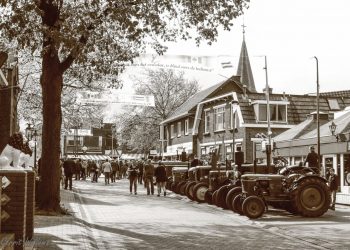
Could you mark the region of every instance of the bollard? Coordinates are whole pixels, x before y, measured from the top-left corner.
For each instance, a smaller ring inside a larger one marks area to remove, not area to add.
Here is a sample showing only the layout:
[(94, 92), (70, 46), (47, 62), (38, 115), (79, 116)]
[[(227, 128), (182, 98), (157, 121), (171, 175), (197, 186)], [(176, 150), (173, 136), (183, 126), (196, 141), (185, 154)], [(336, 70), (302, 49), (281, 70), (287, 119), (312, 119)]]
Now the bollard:
[(36, 174), (33, 170), (28, 168), (29, 169), (25, 169), (25, 170), (27, 174), (27, 196), (26, 217), (26, 239), (30, 241), (33, 237), (34, 231), (34, 222), (35, 202), (35, 180)]
[(19, 250), (23, 250), (26, 238), (26, 223), (27, 189), (27, 173), (22, 169), (12, 168), (7, 169), (0, 169), (0, 176), (4, 176), (11, 182), (2, 193), (8, 196), (9, 200), (6, 205), (1, 208), (6, 211), (9, 216), (6, 220), (2, 221), (1, 228), (1, 233), (14, 233), (14, 249)]

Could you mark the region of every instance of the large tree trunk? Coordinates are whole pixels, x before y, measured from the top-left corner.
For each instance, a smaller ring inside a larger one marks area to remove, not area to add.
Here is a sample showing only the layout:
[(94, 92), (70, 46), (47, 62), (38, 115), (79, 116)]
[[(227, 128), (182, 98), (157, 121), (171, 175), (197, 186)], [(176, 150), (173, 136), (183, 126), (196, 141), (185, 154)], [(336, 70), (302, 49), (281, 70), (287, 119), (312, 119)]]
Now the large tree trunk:
[(41, 81), (43, 102), (43, 116), (42, 139), (41, 180), (38, 192), (40, 194), (39, 205), (39, 209), (56, 212), (60, 211), (60, 174), (61, 174), (59, 158), (60, 158), (60, 137), (62, 116), (61, 109), (61, 96), (63, 80), (63, 73), (60, 68), (57, 51), (48, 50), (43, 56)]

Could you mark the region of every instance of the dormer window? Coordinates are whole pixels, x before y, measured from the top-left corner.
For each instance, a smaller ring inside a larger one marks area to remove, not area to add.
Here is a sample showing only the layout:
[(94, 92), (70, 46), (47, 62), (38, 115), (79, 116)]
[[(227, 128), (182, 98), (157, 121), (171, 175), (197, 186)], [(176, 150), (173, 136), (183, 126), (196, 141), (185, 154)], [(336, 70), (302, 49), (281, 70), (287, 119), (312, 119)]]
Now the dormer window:
[[(290, 103), (286, 101), (271, 101), (269, 102), (270, 108), (270, 121), (276, 123), (286, 123), (288, 122), (287, 115), (287, 105)], [(266, 100), (257, 100), (252, 103), (254, 106), (254, 110), (257, 123), (258, 122), (267, 122), (267, 104)]]

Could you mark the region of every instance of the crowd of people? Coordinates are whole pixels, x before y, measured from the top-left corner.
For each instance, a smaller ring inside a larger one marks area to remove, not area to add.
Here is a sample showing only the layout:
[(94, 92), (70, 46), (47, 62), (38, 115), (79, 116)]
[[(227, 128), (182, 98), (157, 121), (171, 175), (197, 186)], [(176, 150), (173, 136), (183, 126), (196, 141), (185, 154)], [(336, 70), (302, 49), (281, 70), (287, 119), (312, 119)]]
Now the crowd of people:
[(61, 168), (62, 174), (61, 179), (62, 187), (72, 190), (73, 177), (76, 180), (86, 180), (89, 176), (92, 182), (97, 183), (102, 173), (104, 176), (105, 185), (116, 182), (116, 180), (125, 179), (125, 178), (129, 179), (129, 188), (130, 194), (134, 194), (137, 195), (137, 190), (138, 184), (143, 184), (147, 191), (147, 195), (154, 195), (154, 185), (156, 182), (157, 188), (157, 196), (163, 195), (166, 196), (166, 188), (165, 188), (167, 179), (166, 170), (164, 165), (160, 160), (158, 163), (156, 168), (154, 164), (151, 160), (118, 160), (112, 160), (98, 161), (75, 159), (66, 159), (61, 161)]

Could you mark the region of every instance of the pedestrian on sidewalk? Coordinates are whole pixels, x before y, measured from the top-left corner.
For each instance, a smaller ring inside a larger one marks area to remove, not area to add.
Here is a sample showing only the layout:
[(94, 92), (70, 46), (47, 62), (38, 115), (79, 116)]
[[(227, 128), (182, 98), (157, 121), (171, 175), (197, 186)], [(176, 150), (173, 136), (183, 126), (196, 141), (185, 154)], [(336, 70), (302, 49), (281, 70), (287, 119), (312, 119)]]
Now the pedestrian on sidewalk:
[(338, 188), (338, 177), (335, 173), (334, 169), (332, 168), (330, 168), (329, 171), (329, 175), (328, 180), (329, 186), (331, 193), (331, 197), (332, 197), (330, 209), (335, 210), (336, 199), (336, 195)]
[(75, 180), (80, 180), (82, 168), (81, 159), (77, 159), (76, 161), (75, 168)]
[(95, 161), (92, 161), (91, 164), (91, 170), (93, 174), (92, 175), (92, 182), (98, 182), (98, 170), (97, 165)]
[(145, 184), (147, 191), (147, 195), (150, 195), (150, 192), (153, 196), (154, 192), (154, 185), (153, 181), (155, 169), (153, 164), (152, 164), (150, 159), (149, 158), (144, 166), (143, 171), (143, 176)]
[(116, 181), (117, 170), (118, 168), (118, 163), (114, 160), (112, 160), (111, 163), (112, 170), (111, 175), (111, 181), (112, 183)]
[(76, 163), (71, 159), (66, 159), (63, 164), (65, 179), (65, 184), (64, 189), (67, 189), (69, 185), (69, 189), (72, 190), (72, 182), (73, 172), (75, 171)]
[(140, 184), (144, 183), (142, 182), (143, 176), (143, 169), (144, 165), (142, 161), (140, 159), (137, 163), (137, 164), (139, 171), (138, 179), (138, 183)]
[(163, 189), (164, 195), (165, 197), (166, 195), (166, 190), (165, 188), (167, 179), (165, 166), (163, 165), (165, 164), (160, 161), (159, 160), (158, 166), (155, 170), (155, 172), (154, 174), (156, 178), (156, 181), (158, 190), (158, 194), (157, 196), (159, 197)]
[(104, 174), (105, 178), (105, 185), (108, 185), (109, 184), (110, 176), (111, 171), (112, 173), (112, 168), (110, 163), (109, 163), (108, 159), (102, 164), (101, 169)]
[(81, 178), (84, 180), (86, 180), (87, 173), (88, 163), (85, 159), (82, 163), (82, 169)]
[(137, 195), (137, 188), (138, 172), (138, 168), (135, 164), (134, 162), (131, 162), (128, 168), (128, 176), (130, 184), (130, 194), (132, 194), (132, 188), (134, 185), (134, 194)]

